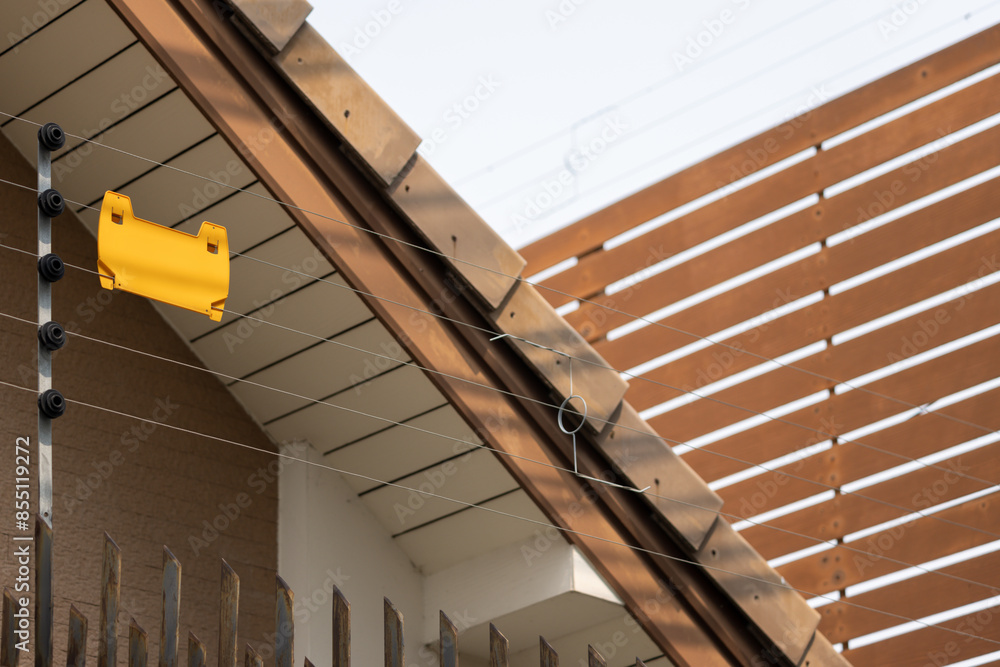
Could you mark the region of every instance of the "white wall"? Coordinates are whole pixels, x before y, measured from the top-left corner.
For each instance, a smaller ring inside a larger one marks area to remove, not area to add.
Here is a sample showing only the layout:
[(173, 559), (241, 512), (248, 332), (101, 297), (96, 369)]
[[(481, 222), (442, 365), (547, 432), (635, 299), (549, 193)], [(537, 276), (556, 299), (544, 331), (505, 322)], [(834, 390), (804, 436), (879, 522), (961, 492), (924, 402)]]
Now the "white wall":
[[(299, 665), (304, 655), (317, 665), (331, 665), (332, 600), (330, 592), (336, 584), (351, 603), (352, 663), (359, 665), (379, 665), (383, 663), (383, 597), (388, 597), (404, 616), (404, 640), (408, 665), (428, 665), (427, 651), (419, 651), (423, 609), (422, 577), (340, 476), (328, 470), (296, 462), (286, 462), (279, 479), (278, 573), (295, 592), (295, 659)], [(322, 463), (322, 455), (309, 446), (293, 453), (294, 457)]]

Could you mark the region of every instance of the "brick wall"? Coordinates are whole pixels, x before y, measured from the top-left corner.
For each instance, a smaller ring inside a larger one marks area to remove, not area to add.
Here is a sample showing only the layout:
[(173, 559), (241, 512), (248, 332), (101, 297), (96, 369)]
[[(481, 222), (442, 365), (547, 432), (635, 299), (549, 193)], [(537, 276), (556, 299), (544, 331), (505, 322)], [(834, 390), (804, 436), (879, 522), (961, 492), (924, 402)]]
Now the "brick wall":
[[(193, 631), (207, 644), (210, 664), (217, 659), (219, 559), (225, 557), (241, 578), (240, 647), (248, 641), (257, 644), (273, 631), (277, 528), (277, 484), (266, 468), (277, 466), (275, 457), (71, 403), (54, 425), (54, 565), (56, 665), (64, 661), (69, 605), (73, 604), (89, 618), (88, 660), (96, 660), (103, 531), (107, 531), (122, 549), (122, 589), (119, 622), (119, 664), (126, 660), (128, 623), (131, 616), (148, 632), (151, 657), (158, 651), (162, 546), (166, 544), (182, 562), (181, 657), (186, 655), (186, 632)], [(203, 432), (273, 451), (274, 447), (214, 376), (70, 336), (69, 345), (54, 354), (54, 384), (65, 396), (173, 426)], [(127, 293), (102, 291), (96, 275), (67, 267), (66, 277), (54, 285), (54, 319), (88, 336), (200, 366), (193, 353), (147, 301)], [(14, 512), (13, 473), (15, 438), (31, 437), (32, 477), (37, 479), (36, 437), (36, 327), (0, 316), (0, 380), (32, 388), (31, 393), (0, 386), (0, 584), (13, 588), (16, 566), (13, 556)], [(0, 248), (0, 311), (33, 321), (36, 317), (36, 258)], [(0, 184), (0, 243), (33, 252), (36, 248), (35, 193)], [(54, 220), (54, 250), (68, 263), (96, 269), (96, 240), (69, 211)], [(0, 178), (33, 186), (36, 172), (0, 135)], [(32, 487), (33, 509), (37, 507), (37, 484)], [(233, 506), (244, 505), (236, 519)], [(207, 530), (206, 522), (222, 530)]]

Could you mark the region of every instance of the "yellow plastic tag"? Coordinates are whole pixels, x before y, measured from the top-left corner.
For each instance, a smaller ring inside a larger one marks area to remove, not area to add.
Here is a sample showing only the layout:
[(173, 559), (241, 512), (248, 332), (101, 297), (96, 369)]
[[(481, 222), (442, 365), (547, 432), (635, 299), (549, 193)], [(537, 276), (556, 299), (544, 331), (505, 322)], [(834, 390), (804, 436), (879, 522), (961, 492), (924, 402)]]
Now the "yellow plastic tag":
[(103, 200), (98, 231), (98, 266), (102, 288), (119, 289), (207, 315), (213, 320), (220, 321), (229, 289), (229, 254), (226, 228), (209, 222), (203, 222), (197, 237), (135, 217), (129, 197), (108, 190)]

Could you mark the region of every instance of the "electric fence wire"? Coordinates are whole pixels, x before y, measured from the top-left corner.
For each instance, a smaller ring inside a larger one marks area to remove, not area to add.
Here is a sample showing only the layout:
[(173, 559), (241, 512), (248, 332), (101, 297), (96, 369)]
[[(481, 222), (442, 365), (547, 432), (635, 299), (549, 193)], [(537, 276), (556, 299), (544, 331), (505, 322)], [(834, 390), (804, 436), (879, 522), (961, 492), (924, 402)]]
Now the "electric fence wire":
[[(356, 409), (338, 405), (264, 384), (240, 378), (202, 367), (89, 336), (76, 332), (67, 332), (72, 336), (91, 342), (100, 344), (197, 371), (209, 373), (219, 377), (304, 400), (310, 404), (323, 405), (356, 415), (373, 419), (428, 435), (519, 460), (575, 475), (594, 482), (607, 483), (602, 479), (580, 474), (575, 470), (497, 449), (485, 444), (480, 444)], [(765, 528), (805, 539), (820, 544), (829, 544), (828, 540), (786, 529), (668, 496), (643, 490), (643, 495), (672, 502), (695, 509), (717, 512), (722, 516), (743, 521), (755, 526)], [(926, 568), (920, 565), (892, 558), (883, 554), (875, 556), (877, 560), (882, 560), (930, 574), (934, 574), (994, 591), (992, 586), (966, 578)], [(32, 321), (9, 314), (0, 312), (0, 316), (30, 325), (36, 325)], [(842, 549), (872, 558), (868, 551), (841, 544)], [(969, 526), (949, 521), (956, 527), (980, 530)], [(611, 487), (628, 488), (621, 485), (611, 483)], [(906, 508), (891, 506), (900, 509), (912, 512)], [(871, 500), (877, 500), (864, 496), (859, 496)], [(1000, 537), (987, 532), (989, 536)]]
[[(448, 497), (443, 495), (393, 482), (386, 481), (367, 475), (265, 449), (237, 441), (145, 418), (72, 398), (66, 398), (67, 403), (126, 418), (238, 447), (259, 453), (365, 480), (386, 486), (463, 506), (469, 509), (478, 509), (500, 516), (533, 524), (546, 529), (552, 529), (586, 539), (590, 539), (633, 550), (639, 553), (705, 569), (796, 592), (801, 595), (813, 597), (879, 614), (929, 629), (941, 630), (969, 638), (1000, 645), (1000, 641), (940, 625), (926, 622), (889, 611), (880, 610), (844, 599), (824, 594), (818, 594), (794, 587), (784, 581), (778, 582), (667, 554), (635, 545), (631, 545), (608, 538), (564, 527), (497, 509)], [(0, 385), (27, 392), (35, 393), (34, 389), (0, 380)]]
[[(854, 491), (845, 491), (839, 487), (778, 470), (706, 448), (701, 448), (701, 451), (768, 472), (785, 476), (846, 495), (857, 497), (888, 506), (908, 514), (913, 514), (942, 523), (982, 533), (994, 537), (1000, 538), (998, 534), (941, 517), (934, 513), (927, 514), (917, 509), (901, 506)], [(425, 367), (413, 362), (401, 362), (393, 357), (353, 346), (337, 341), (227, 309), (223, 308), (224, 312), (324, 342), (331, 343), (393, 362), (411, 366), (429, 373), (438, 375), (555, 409), (560, 409), (554, 404), (494, 387)], [(854, 440), (836, 436), (802, 425), (723, 401), (711, 396), (703, 396), (689, 390), (685, 392), (728, 407), (746, 411), (775, 421), (807, 430), (830, 438), (837, 437), (838, 442), (844, 444), (854, 444), (881, 453), (899, 458), (909, 463), (914, 463), (923, 467), (962, 477), (985, 485), (989, 488), (1000, 486), (993, 482), (971, 475), (933, 464)], [(657, 435), (665, 444), (686, 445), (687, 443)], [(101, 275), (97, 271), (66, 263), (66, 266), (96, 275)], [(647, 381), (680, 391), (685, 390), (648, 379)], [(31, 255), (35, 254), (0, 244), (0, 246)], [(316, 280), (340, 287), (346, 286), (320, 279)], [(556, 353), (574, 360), (579, 358), (561, 352)], [(607, 424), (609, 420), (593, 417), (595, 421)], [(474, 328), (490, 334), (496, 333), (479, 327)], [(531, 341), (524, 341), (530, 344), (549, 349)], [(433, 314), (417, 308), (413, 309), (429, 315)], [(278, 268), (283, 268), (265, 261), (265, 263)], [(232, 377), (235, 382), (244, 379)], [(399, 305), (405, 305), (398, 302), (391, 301)], [(19, 186), (26, 189), (31, 189), (26, 186)]]
[[(735, 409), (775, 422), (805, 430), (828, 439), (837, 439), (837, 443), (852, 444), (911, 463), (930, 469), (934, 469), (984, 484), (990, 487), (999, 486), (995, 483), (966, 473), (950, 470), (921, 460), (855, 440), (845, 438), (836, 434), (800, 424), (783, 418), (774, 416), (765, 411), (759, 411), (722, 400), (710, 395), (701, 394), (693, 390), (685, 389), (646, 377), (629, 373), (588, 359), (572, 356), (560, 351), (554, 351), (558, 354), (603, 369), (612, 371), (633, 379), (656, 385)], [(285, 267), (257, 258), (231, 251), (233, 255), (241, 257), (269, 266), (302, 276), (308, 279), (332, 285), (340, 289), (351, 291), (357, 294), (405, 308), (445, 321), (485, 333), (494, 336), (496, 332), (440, 314), (435, 313), (362, 290), (314, 276), (297, 270)], [(934, 415), (968, 426), (992, 435), (1000, 432), (978, 424), (937, 411), (928, 410), (925, 406), (913, 404), (863, 387), (855, 387), (849, 383), (826, 377), (814, 372), (787, 365), (765, 356), (747, 352), (747, 354), (792, 370), (798, 370), (823, 379), (872, 395), (918, 410), (921, 414)], [(250, 316), (236, 313), (240, 316), (272, 326), (285, 328), (300, 334), (329, 342), (337, 342), (293, 329), (271, 322), (257, 319)], [(91, 210), (100, 211), (93, 206), (70, 200), (65, 200)], [(33, 191), (30, 187), (0, 179), (2, 182)], [(529, 344), (548, 349), (544, 346), (532, 341), (515, 337), (517, 339)], [(710, 343), (715, 343), (736, 350), (737, 348), (713, 341), (706, 337), (700, 337)], [(722, 454), (702, 446), (698, 451), (703, 451), (716, 455)], [(447, 375), (435, 370), (417, 366), (424, 371), (441, 375)], [(473, 384), (479, 384), (463, 378), (447, 376), (457, 380)], [(97, 272), (89, 269), (73, 266), (81, 270), (96, 274)], [(385, 357), (376, 352), (366, 351), (372, 355), (378, 357)], [(503, 393), (503, 390), (490, 387), (489, 389)], [(693, 336), (698, 336), (676, 329), (676, 331)], [(255, 196), (263, 197), (256, 193), (246, 192)], [(760, 464), (747, 464), (760, 468)], [(593, 419), (607, 423), (607, 420)], [(399, 242), (408, 245), (413, 245), (403, 241)], [(525, 397), (517, 396), (529, 400), (536, 400)], [(774, 472), (766, 467), (762, 469)], [(276, 202), (275, 200), (265, 197), (271, 201)], [(350, 226), (354, 227), (348, 223), (341, 223)]]
[[(142, 156), (84, 137), (66, 132), (67, 135), (142, 161), (227, 188), (236, 192), (247, 194), (272, 203), (345, 226), (358, 231), (420, 251), (533, 286), (537, 289), (543, 289), (645, 324), (658, 327), (770, 363), (778, 367), (800, 372), (841, 386), (886, 400), (974, 428), (990, 434), (999, 431), (943, 413), (927, 411), (925, 407), (862, 386), (858, 386), (745, 349), (640, 316), (635, 315), (516, 276), (506, 274), (501, 271), (451, 256), (426, 246), (396, 238), (390, 235), (350, 223), (343, 220), (280, 201), (271, 197), (229, 184)], [(329, 283), (361, 295), (415, 310), (442, 320), (488, 333), (495, 333), (481, 327), (394, 301), (381, 296), (336, 283)], [(582, 363), (613, 371), (630, 378), (656, 384), (702, 398), (712, 399), (690, 390), (685, 390), (661, 383), (646, 377), (622, 371), (593, 360), (573, 357)], [(837, 437), (757, 411), (732, 405), (731, 406), (766, 418), (820, 433), (826, 437)], [(314, 279), (314, 276), (240, 253), (231, 251), (232, 255), (239, 256)], [(0, 115), (38, 126), (41, 124), (1, 111)], [(95, 211), (100, 211), (92, 205), (65, 199), (70, 203)], [(36, 190), (18, 184), (22, 188)]]
[[(66, 133), (67, 135), (125, 155), (242, 193), (333, 222), (401, 245), (533, 286), (537, 289), (543, 289), (648, 325), (659, 327), (771, 363), (779, 367), (799, 372), (914, 409), (972, 427), (987, 433), (997, 433), (998, 431), (943, 413), (926, 411), (925, 407), (860, 386), (787, 363), (698, 334), (632, 314), (519, 277), (506, 274), (501, 271), (476, 264), (418, 244), (398, 239), (387, 234), (353, 224), (337, 218), (305, 209), (255, 192), (219, 181), (77, 135)], [(494, 333), (480, 327), (451, 318), (387, 299), (374, 294), (331, 282), (339, 288), (351, 290), (359, 294), (415, 310), (439, 319), (489, 333)], [(613, 371), (630, 378), (652, 383), (693, 395), (699, 398), (708, 398), (695, 392), (666, 385), (640, 375), (635, 375), (589, 359), (572, 357), (582, 363)], [(231, 251), (232, 254), (311, 278), (313, 276), (240, 253)], [(39, 126), (39, 123), (0, 111), (0, 115)], [(760, 412), (737, 406), (729, 406), (775, 420), (782, 421)], [(66, 199), (70, 203), (99, 212), (94, 206)], [(789, 422), (782, 422), (810, 430), (815, 430)], [(26, 189), (35, 189), (15, 184)], [(823, 434), (829, 437), (836, 437), (831, 434)], [(13, 185), (10, 181), (2, 181)]]

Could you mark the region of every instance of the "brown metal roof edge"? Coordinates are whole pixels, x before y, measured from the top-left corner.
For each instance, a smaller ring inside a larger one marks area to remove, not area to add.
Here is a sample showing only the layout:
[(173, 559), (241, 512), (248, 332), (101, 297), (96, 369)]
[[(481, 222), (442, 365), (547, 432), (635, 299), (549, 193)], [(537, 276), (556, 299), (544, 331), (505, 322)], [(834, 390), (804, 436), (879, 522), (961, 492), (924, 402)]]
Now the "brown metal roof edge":
[[(429, 376), (483, 438), (505, 456), (498, 457), (553, 523), (571, 531), (566, 537), (588, 556), (653, 638), (677, 664), (798, 664), (826, 642), (815, 631), (815, 613), (796, 595), (786, 596), (777, 585), (764, 615), (746, 599), (746, 576), (734, 584), (715, 569), (690, 562), (730, 556), (725, 569), (769, 578), (774, 570), (717, 516), (705, 530), (710, 516), (684, 528), (662, 519), (681, 510), (655, 507), (642, 495), (587, 481), (564, 471), (571, 444), (543, 405), (562, 385), (560, 364), (546, 372), (519, 361), (513, 347), (491, 343), (485, 333), (433, 318), (415, 316), (415, 311), (368, 297), (365, 302), (401, 340), (418, 363), (455, 377)], [(385, 178), (344, 159), (343, 154), (364, 154), (364, 146), (344, 151), (348, 134), (322, 132), (324, 128), (337, 130), (331, 118), (319, 114), (320, 104), (304, 95), (305, 85), (286, 85), (296, 76), (268, 62), (208, 0), (108, 0), (230, 143), (246, 156), (263, 183), (278, 198), (301, 207), (289, 213), (354, 287), (423, 310), (435, 309), (456, 320), (488, 327), (508, 311), (493, 309), (456, 262), (446, 261), (447, 271), (436, 257), (363, 233), (361, 226), (416, 245), (429, 235), (414, 236), (417, 224), (403, 215)], [(628, 450), (604, 444), (616, 438), (610, 426), (581, 447), (580, 472), (594, 476), (618, 473), (642, 479), (641, 473), (662, 468), (664, 479), (685, 479), (693, 492), (706, 492), (711, 507), (713, 493), (700, 487), (657, 436), (650, 432), (641, 441), (650, 458), (629, 469)], [(528, 307), (536, 335), (543, 330), (564, 330), (568, 325), (547, 304)], [(242, 140), (278, 117), (286, 130), (266, 146), (248, 146)], [(455, 206), (456, 195), (435, 174), (427, 177), (442, 206)], [(515, 282), (506, 304), (520, 294), (536, 305), (541, 300), (532, 286)], [(381, 100), (355, 87), (362, 108), (376, 108)], [(317, 209), (358, 226), (353, 227), (308, 214)], [(819, 652), (827, 658), (810, 664), (845, 664), (837, 653)], [(584, 386), (586, 372), (607, 378), (607, 370), (591, 365), (578, 380)], [(525, 401), (493, 392), (493, 388), (528, 397)], [(469, 285), (457, 285), (447, 274), (458, 274)], [(285, 49), (310, 27), (304, 23)], [(390, 117), (392, 110), (374, 109), (375, 116)], [(475, 215), (464, 224), (485, 226)], [(613, 412), (631, 417), (628, 405)], [(640, 550), (622, 548), (619, 543), (636, 545)], [(340, 63), (337, 70), (330, 75), (345, 76)]]

